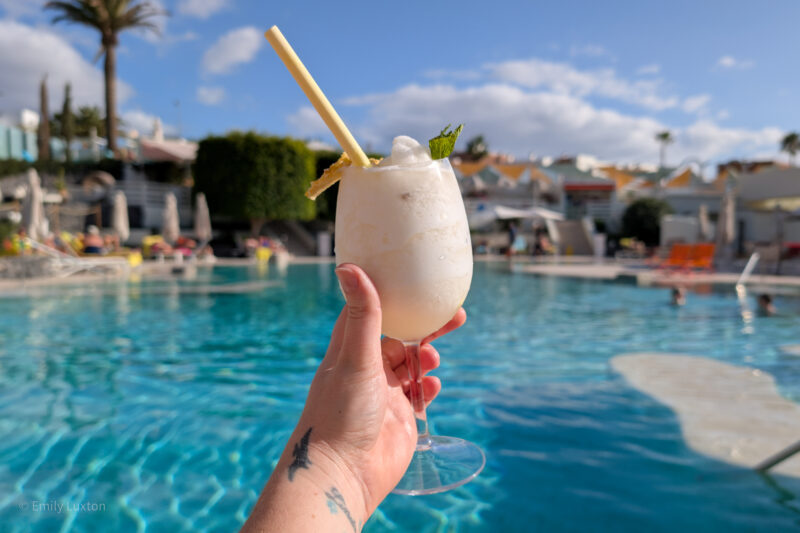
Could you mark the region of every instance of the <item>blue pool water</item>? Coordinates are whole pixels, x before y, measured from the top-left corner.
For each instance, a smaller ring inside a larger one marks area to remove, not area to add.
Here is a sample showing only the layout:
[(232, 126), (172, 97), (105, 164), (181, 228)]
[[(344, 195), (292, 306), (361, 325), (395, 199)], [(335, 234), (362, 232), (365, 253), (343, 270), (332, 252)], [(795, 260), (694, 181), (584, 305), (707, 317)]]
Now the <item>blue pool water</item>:
[[(300, 412), (308, 384), (325, 349), (330, 330), (342, 303), (331, 265), (291, 266), (285, 274), (240, 268), (202, 270), (194, 281), (155, 280), (43, 289), (0, 297), (0, 532), (109, 531), (234, 531), (242, 524), (275, 463)], [(800, 307), (796, 300), (777, 299), (782, 315), (743, 323), (733, 294), (690, 294), (686, 308), (670, 308), (665, 290), (507, 274), (500, 265), (479, 264), (466, 306), (470, 316), (466, 327), (438, 342), (444, 390), (429, 412), (434, 432), (466, 438), (484, 447), (488, 466), (474, 482), (449, 493), (425, 497), (390, 496), (366, 526), (365, 531), (472, 532), (521, 531), (725, 531), (792, 531), (800, 527), (800, 479), (762, 476), (694, 453), (684, 445), (675, 415), (610, 372), (607, 359), (622, 352), (659, 351), (707, 355), (733, 363), (755, 366), (774, 374), (784, 395), (800, 402), (800, 358), (782, 353), (779, 346), (800, 343)], [(70, 506), (48, 510), (41, 502)]]

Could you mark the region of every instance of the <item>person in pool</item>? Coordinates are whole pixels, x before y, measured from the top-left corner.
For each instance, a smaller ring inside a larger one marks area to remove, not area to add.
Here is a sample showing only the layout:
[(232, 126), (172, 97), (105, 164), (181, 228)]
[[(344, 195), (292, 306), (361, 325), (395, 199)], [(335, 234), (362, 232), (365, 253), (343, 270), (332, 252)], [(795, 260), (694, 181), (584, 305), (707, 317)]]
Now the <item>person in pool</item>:
[(764, 316), (772, 316), (776, 314), (777, 310), (773, 302), (772, 296), (768, 294), (760, 294), (757, 299), (758, 307), (758, 311), (759, 315)]
[[(416, 423), (411, 405), (406, 396), (409, 384), (404, 345), (399, 341), (381, 337), (381, 309), (377, 290), (363, 270), (353, 264), (342, 264), (335, 270), (346, 301), (335, 325), (327, 352), (312, 381), (301, 417), (268, 481), (242, 530), (247, 533), (267, 532), (359, 531), (375, 509), (399, 482), (411, 460), (417, 441)], [(420, 367), (425, 374), (439, 365), (439, 355), (429, 343), (434, 339), (460, 327), (466, 321), (466, 313), (460, 308), (451, 321), (423, 341), (420, 353)], [(434, 399), (442, 387), (437, 377), (425, 376), (422, 383), (426, 400)]]
[(684, 287), (673, 287), (671, 290), (671, 305), (677, 307), (684, 306), (686, 303), (686, 293)]

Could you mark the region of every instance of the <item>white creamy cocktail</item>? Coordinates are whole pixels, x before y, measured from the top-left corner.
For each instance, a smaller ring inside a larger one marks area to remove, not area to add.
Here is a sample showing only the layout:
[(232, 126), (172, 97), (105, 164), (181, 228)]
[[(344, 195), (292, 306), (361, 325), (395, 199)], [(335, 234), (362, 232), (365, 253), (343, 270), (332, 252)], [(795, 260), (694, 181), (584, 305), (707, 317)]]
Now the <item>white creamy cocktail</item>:
[(420, 359), (421, 344), (426, 336), (437, 331), (455, 316), (467, 295), (472, 277), (472, 255), (468, 224), (458, 185), (447, 157), (452, 153), (464, 125), (451, 129), (447, 126), (424, 147), (412, 138), (403, 136), (395, 138), (390, 157), (381, 162), (368, 158), (277, 27), (273, 26), (265, 35), (344, 150), (342, 156), (311, 184), (305, 194), (311, 201), (340, 180), (335, 229), (337, 263), (354, 263), (365, 271), (377, 288), (382, 310), (382, 334), (403, 341), (408, 378), (407, 394), (416, 419), (418, 439), (416, 450), (406, 472), (393, 492), (411, 495), (436, 493), (452, 489), (474, 479), (485, 465), (485, 456), (478, 446), (462, 439), (430, 435), (428, 431)]
[(432, 160), (429, 150), (410, 137), (401, 136), (394, 139), (391, 155), (377, 166), (367, 168), (352, 166), (346, 168), (340, 183), (336, 215), (336, 262), (357, 264), (366, 272), (375, 284), (380, 296), (383, 316), (383, 334), (404, 341), (419, 340), (446, 324), (461, 306), (469, 290), (472, 274), (472, 251), (467, 219), (459, 188), (448, 159)]

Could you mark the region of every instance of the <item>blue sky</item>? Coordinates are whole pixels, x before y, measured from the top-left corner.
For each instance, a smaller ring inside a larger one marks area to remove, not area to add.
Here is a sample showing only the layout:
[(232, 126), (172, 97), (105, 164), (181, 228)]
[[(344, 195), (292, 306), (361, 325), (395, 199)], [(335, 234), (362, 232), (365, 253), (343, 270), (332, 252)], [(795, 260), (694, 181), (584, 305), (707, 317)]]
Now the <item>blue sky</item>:
[[(550, 2), (402, 2), (355, 2), (232, 0), (160, 0), (170, 12), (160, 38), (123, 34), (118, 60), (121, 89), (120, 112), (128, 124), (146, 132), (157, 115), (169, 128), (193, 139), (231, 129), (247, 129), (332, 141), (306, 100), (261, 34), (277, 23), (363, 145), (386, 151), (394, 134), (428, 138), (449, 122), (466, 124), (464, 138), (484, 133), (491, 148), (523, 157), (583, 153), (621, 162), (653, 162), (658, 158), (653, 133), (667, 127), (677, 136), (667, 155), (673, 165), (690, 156), (712, 161), (733, 157), (774, 157), (779, 137), (787, 131), (800, 128), (800, 111), (797, 107), (796, 21), (800, 19), (800, 4), (789, 0), (764, 3), (737, 1), (715, 2), (568, 1)], [(11, 116), (23, 105), (38, 107), (35, 83), (46, 71), (51, 82), (51, 101), (60, 106), (63, 81), (71, 79), (78, 102), (102, 104), (101, 64), (90, 64), (97, 49), (97, 36), (81, 27), (49, 24), (49, 15), (41, 12), (42, 0), (0, 0), (0, 111)]]

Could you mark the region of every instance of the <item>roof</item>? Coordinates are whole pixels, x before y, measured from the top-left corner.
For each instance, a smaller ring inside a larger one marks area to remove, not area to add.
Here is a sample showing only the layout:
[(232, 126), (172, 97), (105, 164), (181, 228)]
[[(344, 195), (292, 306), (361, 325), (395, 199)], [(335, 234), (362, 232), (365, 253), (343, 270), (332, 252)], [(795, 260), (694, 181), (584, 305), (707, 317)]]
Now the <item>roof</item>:
[(480, 161), (478, 162), (467, 162), (455, 163), (452, 165), (462, 176), (467, 177), (476, 174), (488, 164), (484, 161)]
[(615, 181), (604, 175), (599, 174), (595, 172), (586, 172), (581, 170), (571, 163), (555, 163), (543, 169), (545, 173), (551, 176), (558, 176), (563, 177), (565, 190), (613, 190), (616, 186)]
[(140, 157), (145, 160), (152, 161), (191, 162), (195, 160), (198, 146), (197, 143), (184, 140), (167, 140), (159, 141), (142, 139), (140, 142)]
[(498, 164), (493, 166), (504, 175), (515, 180), (519, 179), (519, 178), (528, 167), (530, 165), (524, 164)]
[(796, 198), (800, 200), (800, 168), (795, 167), (787, 169), (775, 168), (752, 174), (744, 174), (740, 176), (738, 193), (743, 200), (753, 202), (775, 201), (781, 199), (787, 200)]
[(690, 187), (692, 184), (692, 174), (691, 170), (688, 166), (684, 171), (680, 173), (668, 181), (666, 185), (667, 188), (671, 188)]
[(610, 179), (614, 181), (617, 189), (620, 189), (625, 187), (636, 181), (637, 177), (629, 173), (620, 170), (611, 166), (601, 167), (600, 169), (607, 174)]
[(552, 180), (533, 163), (529, 162), (525, 163), (500, 163), (492, 164), (485, 159), (478, 162), (469, 162), (453, 163), (452, 165), (457, 172), (464, 178), (476, 175), (481, 176), (484, 180), (495, 181), (494, 176), (498, 174), (514, 182), (518, 181), (524, 176), (526, 171), (529, 171), (529, 177), (531, 181), (539, 181), (551, 184)]

